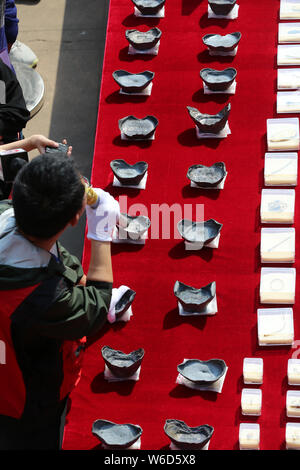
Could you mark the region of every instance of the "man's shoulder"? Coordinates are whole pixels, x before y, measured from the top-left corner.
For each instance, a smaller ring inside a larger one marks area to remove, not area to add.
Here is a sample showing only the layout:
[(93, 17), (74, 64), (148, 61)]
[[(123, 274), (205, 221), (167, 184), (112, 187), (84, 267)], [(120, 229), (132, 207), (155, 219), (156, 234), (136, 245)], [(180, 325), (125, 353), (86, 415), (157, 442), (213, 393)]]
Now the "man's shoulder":
[(0, 201), (0, 215), (6, 211), (7, 210), (13, 208), (12, 201), (7, 199), (6, 199)]

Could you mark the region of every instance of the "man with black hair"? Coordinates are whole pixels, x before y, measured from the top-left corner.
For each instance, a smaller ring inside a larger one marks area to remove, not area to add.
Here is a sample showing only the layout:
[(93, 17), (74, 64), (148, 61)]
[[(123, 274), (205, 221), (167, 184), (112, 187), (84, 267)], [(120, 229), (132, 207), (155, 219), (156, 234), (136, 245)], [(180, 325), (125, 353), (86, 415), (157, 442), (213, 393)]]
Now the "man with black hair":
[[(119, 203), (108, 193), (96, 187), (98, 202), (97, 208), (86, 206), (86, 193), (82, 179), (71, 158), (55, 155), (40, 155), (22, 167), (14, 181), (12, 200), (0, 201), (0, 435), (0, 450), (23, 449), (61, 449), (65, 410), (69, 393), (78, 381), (82, 354), (84, 347), (84, 337), (92, 335), (99, 331), (106, 322), (111, 300), (113, 278), (110, 247), (112, 232), (119, 216)], [(60, 244), (58, 239), (68, 225), (75, 226), (86, 209), (88, 229), (87, 237), (91, 240), (91, 255), (89, 267), (86, 277), (77, 258), (70, 255)]]

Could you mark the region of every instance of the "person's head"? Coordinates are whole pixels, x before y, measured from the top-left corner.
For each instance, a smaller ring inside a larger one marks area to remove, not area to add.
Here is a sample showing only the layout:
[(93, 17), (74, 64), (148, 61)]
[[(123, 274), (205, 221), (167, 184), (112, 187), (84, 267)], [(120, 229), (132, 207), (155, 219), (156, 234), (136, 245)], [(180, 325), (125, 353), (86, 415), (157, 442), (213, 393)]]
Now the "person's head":
[(13, 185), (12, 200), (17, 226), (24, 234), (35, 238), (48, 240), (66, 228), (67, 224), (75, 225), (83, 211), (85, 206), (85, 189), (79, 172), (76, 168), (72, 159), (58, 153), (49, 155), (44, 154), (38, 156), (21, 168), (16, 177)]

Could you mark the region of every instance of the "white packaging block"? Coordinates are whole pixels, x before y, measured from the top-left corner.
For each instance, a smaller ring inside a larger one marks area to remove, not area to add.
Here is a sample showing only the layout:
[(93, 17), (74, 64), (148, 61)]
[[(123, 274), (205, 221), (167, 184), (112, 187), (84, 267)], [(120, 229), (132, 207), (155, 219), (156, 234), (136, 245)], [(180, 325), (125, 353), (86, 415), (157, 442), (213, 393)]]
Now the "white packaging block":
[(300, 92), (298, 91), (280, 91), (278, 92), (277, 93), (277, 112), (278, 114), (283, 113), (299, 113), (300, 111)]
[(185, 240), (185, 249), (188, 250), (192, 251), (196, 251), (200, 250), (205, 247), (205, 248), (209, 248), (216, 249), (219, 247), (219, 243), (221, 234), (219, 233), (216, 238), (213, 239), (210, 243), (206, 244), (200, 243), (202, 242), (190, 242)]
[[(139, 450), (141, 447), (141, 438), (140, 438), (136, 441), (130, 446), (124, 449), (129, 450)], [(113, 448), (112, 446), (108, 446), (102, 443), (101, 446), (104, 449), (109, 450), (113, 450)]]
[(139, 92), (133, 92), (129, 93), (125, 91), (124, 92), (122, 88), (120, 88), (119, 93), (123, 95), (132, 96), (150, 96), (151, 94), (151, 92), (153, 85), (152, 81), (148, 86), (141, 91)]
[(232, 84), (227, 88), (224, 90), (219, 91), (211, 90), (203, 81), (203, 86), (204, 94), (235, 94), (236, 88), (236, 80), (234, 80)]
[[(182, 449), (177, 446), (172, 442), (171, 442), (169, 446), (170, 450), (176, 450), (181, 451)], [(207, 442), (203, 448), (199, 449), (200, 451), (207, 450), (208, 450), (210, 442), (211, 441)]]
[(260, 247), (261, 263), (293, 263), (295, 260), (295, 230), (292, 226), (291, 228), (261, 228), (261, 243)]
[(243, 365), (243, 379), (245, 384), (262, 384), (263, 382), (263, 359), (261, 358), (244, 358)]
[(239, 432), (239, 444), (240, 450), (259, 450), (260, 444), (260, 425), (257, 423), (240, 423)]
[(300, 423), (293, 422), (287, 422), (286, 425), (285, 439), (286, 441), (286, 449), (289, 450), (299, 450), (300, 448)]
[(165, 16), (165, 6), (163, 6), (156, 14), (146, 15), (142, 14), (140, 10), (139, 11), (137, 7), (134, 7), (134, 14), (136, 17), (145, 18), (164, 18)]
[(297, 418), (300, 417), (300, 391), (298, 390), (288, 390), (286, 396), (286, 413), (287, 417), (293, 417)]
[(242, 390), (241, 401), (241, 410), (243, 415), (261, 416), (262, 398), (262, 393), (261, 389), (251, 389), (245, 388)]
[(210, 6), (209, 4), (208, 6), (208, 18), (219, 19), (228, 19), (232, 20), (238, 18), (239, 5), (237, 4), (235, 4), (232, 10), (226, 15), (216, 15), (212, 10)]
[(144, 141), (150, 140), (154, 140), (155, 138), (155, 131), (154, 134), (152, 136), (138, 139), (134, 139), (128, 138), (122, 131), (121, 133), (121, 140), (126, 140), (130, 141), (134, 143)]
[(277, 86), (278, 90), (283, 90), (296, 89), (300, 88), (300, 68), (283, 68), (281, 69), (277, 69)]
[(295, 152), (276, 152), (278, 153), (273, 152), (265, 154), (264, 177), (264, 181), (266, 186), (296, 186), (297, 182), (298, 168), (298, 154)]
[(195, 126), (196, 130), (196, 135), (198, 139), (215, 138), (226, 138), (231, 132), (228, 122), (227, 122), (225, 126), (220, 132), (215, 134), (211, 133), (207, 133), (201, 132), (197, 126)]
[(143, 191), (146, 187), (146, 185), (148, 174), (148, 172), (146, 172), (144, 176), (138, 185), (126, 185), (122, 184), (114, 175), (113, 184), (113, 186), (116, 187), (132, 188), (139, 189), (143, 189)]
[(141, 54), (142, 55), (158, 55), (158, 54), (160, 42), (159, 40), (158, 43), (156, 45), (149, 49), (144, 50), (140, 50), (135, 48), (130, 44), (129, 43), (128, 50), (128, 54), (131, 55)]
[(288, 360), (288, 371), (287, 369), (288, 383), (290, 385), (300, 385), (300, 359), (293, 359), (293, 358)]
[(279, 268), (261, 268), (260, 291), (260, 303), (279, 304), (294, 304), (295, 300), (296, 268)]
[(109, 369), (105, 363), (104, 375), (104, 379), (108, 381), (109, 382), (121, 382), (130, 380), (134, 381), (138, 381), (140, 376), (141, 366), (139, 367), (135, 373), (131, 376), (123, 378), (118, 377), (113, 374)]
[(199, 242), (189, 242), (185, 240), (184, 242), (185, 246), (185, 250), (190, 251), (198, 251), (203, 249), (204, 245), (203, 243)]
[(290, 308), (270, 308), (268, 309), (258, 309), (257, 313), (258, 327), (258, 338), (259, 346), (273, 346), (292, 345), (294, 340), (293, 310)]
[(300, 45), (296, 44), (279, 44), (277, 48), (277, 66), (294, 65), (299, 65), (300, 63)]
[(260, 208), (261, 223), (293, 224), (294, 220), (295, 200), (295, 189), (263, 189), (261, 199), (261, 210)]
[(290, 19), (300, 19), (300, 1), (298, 0), (281, 0), (280, 3), (280, 18), (281, 20)]
[(300, 23), (298, 22), (296, 23), (279, 23), (278, 28), (278, 42), (281, 43), (299, 43), (300, 41)]
[(213, 50), (209, 49), (209, 55), (214, 56), (234, 56), (236, 55), (238, 50), (238, 46), (236, 46), (233, 50), (229, 51), (221, 51)]
[(299, 149), (299, 118), (276, 118), (274, 119), (267, 119), (267, 137), (268, 151), (270, 152), (274, 151), (297, 150)]

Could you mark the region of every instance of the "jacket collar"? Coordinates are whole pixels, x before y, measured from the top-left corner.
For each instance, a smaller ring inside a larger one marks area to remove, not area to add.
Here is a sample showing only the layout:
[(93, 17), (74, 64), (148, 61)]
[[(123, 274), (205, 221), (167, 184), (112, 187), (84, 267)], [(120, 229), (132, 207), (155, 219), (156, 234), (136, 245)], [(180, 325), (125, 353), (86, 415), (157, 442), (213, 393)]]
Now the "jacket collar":
[[(30, 285), (36, 284), (54, 275), (61, 275), (72, 282), (76, 282), (76, 273), (72, 270), (56, 260), (54, 255), (47, 251), (38, 247), (25, 238), (17, 229), (13, 208), (7, 210), (0, 215), (0, 290), (22, 287), (26, 287)], [(53, 252), (59, 255), (59, 250), (57, 244), (53, 248)]]

